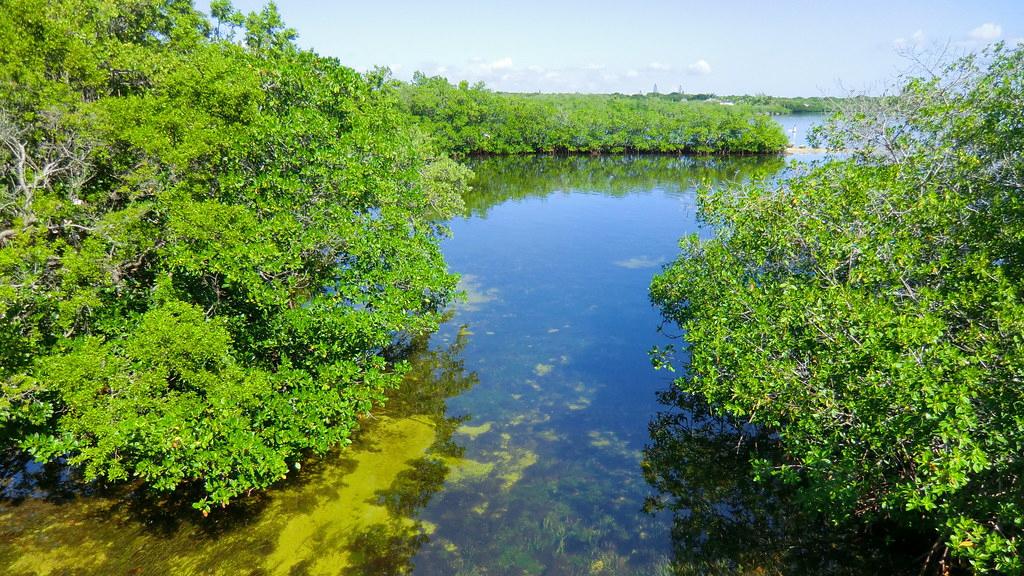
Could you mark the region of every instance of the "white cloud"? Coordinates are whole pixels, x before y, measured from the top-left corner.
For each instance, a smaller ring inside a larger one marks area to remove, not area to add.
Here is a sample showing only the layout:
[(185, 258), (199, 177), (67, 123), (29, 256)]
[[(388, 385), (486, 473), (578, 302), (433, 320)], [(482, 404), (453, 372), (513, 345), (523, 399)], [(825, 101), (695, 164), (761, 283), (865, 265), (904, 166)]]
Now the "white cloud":
[(991, 42), (1002, 36), (1002, 29), (999, 24), (988, 22), (990, 23), (984, 23), (970, 31), (968, 35), (970, 39), (982, 42)]
[(513, 63), (511, 57), (507, 57), (497, 60), (493, 61), (488, 64), (484, 65), (485, 68), (492, 70), (505, 70), (511, 68)]
[(469, 57), (460, 64), (439, 65), (435, 62), (425, 62), (416, 67), (407, 66), (405, 76), (410, 76), (413, 69), (423, 70), (430, 75), (442, 75), (454, 83), (465, 80), (472, 84), (483, 81), (490, 89), (499, 91), (546, 92), (598, 92), (602, 93), (647, 91), (653, 82), (674, 84), (676, 80), (668, 80), (669, 75), (675, 77), (681, 74), (706, 75), (711, 73), (713, 67), (705, 60), (701, 59), (688, 66), (684, 64), (666, 64), (653, 61), (620, 67), (594, 62), (552, 67), (517, 61), (511, 56), (500, 58)]
[(452, 78), (465, 79), (471, 82), (481, 80), (489, 82), (500, 78), (504, 75), (517, 70), (511, 57), (505, 57), (495, 60), (488, 60), (478, 57), (470, 57), (464, 66), (453, 66), (449, 68)]
[(925, 46), (926, 36), (922, 30), (918, 29), (909, 38), (901, 37), (895, 39), (892, 44), (894, 48), (899, 49), (913, 48), (920, 49)]
[(701, 59), (687, 66), (688, 73), (692, 75), (707, 75), (711, 73), (712, 69), (711, 65), (705, 59)]

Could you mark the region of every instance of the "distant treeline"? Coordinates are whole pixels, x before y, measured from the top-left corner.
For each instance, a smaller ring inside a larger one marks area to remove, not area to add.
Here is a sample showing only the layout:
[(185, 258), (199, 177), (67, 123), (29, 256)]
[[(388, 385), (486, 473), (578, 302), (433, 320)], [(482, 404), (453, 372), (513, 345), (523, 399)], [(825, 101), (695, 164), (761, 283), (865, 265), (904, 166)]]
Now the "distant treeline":
[(749, 106), (758, 112), (772, 114), (829, 113), (836, 111), (841, 103), (850, 99), (834, 97), (778, 97), (761, 94), (757, 95), (718, 95), (711, 93), (687, 93), (673, 92), (665, 94), (650, 93), (643, 95), (636, 95), (630, 97), (641, 99), (654, 98), (674, 102), (701, 102)]
[(412, 82), (400, 86), (403, 105), (446, 151), (458, 155), (488, 154), (501, 155), (540, 153), (683, 153), (706, 154), (764, 154), (781, 152), (787, 145), (787, 138), (779, 125), (750, 106), (723, 106), (717, 103), (673, 101), (662, 97), (634, 97), (621, 95), (529, 94), (498, 93), (488, 90), (482, 83), (453, 85), (441, 77), (430, 77), (417, 73)]

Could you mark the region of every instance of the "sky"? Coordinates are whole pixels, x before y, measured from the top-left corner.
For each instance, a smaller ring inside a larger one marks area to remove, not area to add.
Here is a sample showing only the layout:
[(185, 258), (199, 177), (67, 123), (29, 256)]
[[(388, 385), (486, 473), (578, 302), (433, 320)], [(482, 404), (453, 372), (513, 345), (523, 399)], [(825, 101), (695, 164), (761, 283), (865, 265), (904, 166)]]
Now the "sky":
[[(914, 64), (910, 54), (957, 54), (976, 51), (993, 42), (1024, 43), (1024, 0), (859, 0), (855, 2), (832, 0), (706, 0), (699, 2), (658, 0), (519, 0), (502, 2), (483, 0), (374, 0), (344, 1), (278, 0), (277, 5), (287, 25), (298, 30), (300, 45), (360, 70), (388, 66), (396, 78), (408, 81), (415, 70), (453, 80), (483, 81), (492, 90), (521, 92), (623, 92), (675, 91), (788, 96), (847, 95), (851, 93), (879, 94)], [(245, 12), (261, 8), (264, 0), (234, 0), (234, 5)]]

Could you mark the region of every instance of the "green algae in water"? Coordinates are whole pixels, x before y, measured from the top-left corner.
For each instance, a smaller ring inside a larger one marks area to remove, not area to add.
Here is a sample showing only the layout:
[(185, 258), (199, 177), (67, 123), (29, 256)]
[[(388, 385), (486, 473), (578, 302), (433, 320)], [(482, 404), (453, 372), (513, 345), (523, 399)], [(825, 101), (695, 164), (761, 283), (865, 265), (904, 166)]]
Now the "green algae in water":
[(602, 436), (600, 432), (593, 431), (588, 434), (591, 438), (590, 445), (596, 447), (606, 447), (611, 446), (612, 442), (609, 438)]
[[(406, 541), (419, 537), (422, 528), (410, 518), (394, 517), (377, 496), (382, 487), (391, 486), (402, 472), (410, 469), (410, 463), (423, 456), (436, 440), (434, 426), (420, 418), (381, 418), (359, 440), (365, 446), (387, 446), (389, 450), (352, 450), (336, 462), (306, 465), (314, 471), (300, 486), (279, 490), (268, 496), (257, 517), (212, 539), (198, 518), (195, 524), (183, 523), (179, 532), (168, 536), (150, 532), (123, 512), (119, 501), (84, 497), (71, 505), (35, 500), (4, 508), (0, 515), (3, 526), (4, 547), (14, 553), (3, 557), (8, 574), (129, 573), (166, 574), (232, 574), (255, 572), (263, 574), (337, 574), (361, 561), (352, 552), (361, 535), (373, 533), (376, 538)], [(56, 518), (40, 529), (17, 529), (50, 514)]]
[(383, 420), (375, 427), (371, 442), (386, 446), (387, 450), (357, 451), (352, 454), (355, 469), (345, 475), (343, 486), (331, 486), (331, 477), (324, 486), (305, 486), (305, 490), (335, 489), (332, 498), (291, 519), (281, 530), (276, 549), (262, 564), (270, 574), (288, 574), (305, 559), (313, 559), (302, 568), (307, 574), (333, 574), (353, 564), (351, 546), (354, 534), (360, 534), (379, 526), (387, 527), (386, 538), (412, 538), (418, 531), (413, 519), (392, 517), (385, 506), (377, 502), (375, 496), (381, 487), (391, 485), (408, 466), (408, 462), (424, 455), (435, 439), (434, 428), (420, 420), (411, 419)]
[(502, 433), (499, 449), (484, 451), (486, 460), (477, 460), (466, 458), (452, 459), (448, 460), (449, 472), (447, 479), (449, 483), (483, 482), (496, 479), (501, 490), (509, 490), (522, 479), (525, 470), (537, 463), (539, 456), (533, 451), (522, 448), (510, 446), (511, 436), (507, 433)]
[(448, 462), (450, 470), (447, 480), (452, 483), (456, 483), (468, 481), (480, 481), (485, 479), (493, 473), (495, 466), (495, 462), (485, 462), (469, 459), (453, 459)]
[(493, 422), (486, 422), (477, 426), (463, 425), (456, 429), (457, 434), (468, 436), (471, 439), (475, 439), (482, 434), (489, 432), (493, 426)]
[(465, 370), (459, 354), (467, 339), (463, 334), (452, 346), (437, 350), (426, 349), (424, 339), (412, 342), (412, 367), (404, 387), (378, 415), (365, 419), (350, 448), (325, 457), (306, 460), (299, 472), (264, 494), (253, 496), (204, 519), (183, 500), (142, 498), (126, 488), (86, 496), (71, 482), (66, 492), (61, 486), (32, 497), (0, 500), (0, 567), (5, 575), (94, 574), (378, 574), (409, 572), (411, 559), (437, 528), (433, 523), (416, 519), (416, 513), (443, 484), (449, 462), (458, 463), (459, 447), (450, 440), (461, 419), (446, 418), (446, 398), (476, 385), (476, 374)]
[[(378, 497), (381, 488), (389, 486), (436, 442), (435, 428), (422, 418), (393, 419), (382, 417), (360, 437), (360, 445), (335, 462), (307, 465), (310, 475), (298, 486), (273, 492), (255, 517), (212, 539), (200, 523), (183, 523), (178, 532), (168, 535), (154, 534), (125, 511), (116, 500), (82, 497), (71, 505), (32, 500), (2, 509), (6, 574), (126, 573), (229, 574), (256, 572), (264, 574), (337, 574), (366, 560), (355, 548), (365, 534), (390, 540), (409, 541), (423, 533), (422, 526), (410, 518), (392, 515)], [(60, 514), (41, 528), (28, 528), (25, 524)]]
[(503, 464), (504, 471), (498, 476), (502, 481), (502, 487), (505, 491), (510, 489), (521, 480), (526, 469), (534, 465), (538, 462), (538, 455), (534, 452), (526, 450), (522, 450), (517, 452), (509, 454), (509, 458)]

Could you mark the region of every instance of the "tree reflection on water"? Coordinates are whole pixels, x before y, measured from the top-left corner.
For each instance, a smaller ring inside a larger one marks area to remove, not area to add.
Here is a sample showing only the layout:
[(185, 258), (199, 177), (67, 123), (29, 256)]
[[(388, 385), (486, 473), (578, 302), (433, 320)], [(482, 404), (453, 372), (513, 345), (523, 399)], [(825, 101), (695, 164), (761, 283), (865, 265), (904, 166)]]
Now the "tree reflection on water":
[(874, 526), (866, 530), (850, 526), (831, 526), (824, 516), (801, 506), (799, 486), (785, 485), (775, 478), (754, 481), (751, 461), (764, 458), (775, 463), (784, 458), (777, 435), (714, 414), (706, 403), (673, 387), (658, 396), (666, 410), (657, 414), (649, 424), (651, 442), (645, 449), (642, 464), (644, 476), (655, 492), (644, 505), (650, 513), (662, 510), (670, 512), (674, 573), (678, 575), (715, 574), (918, 574), (928, 549), (915, 535), (900, 533), (887, 526)]

